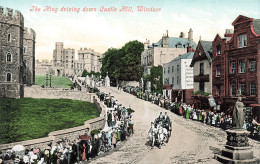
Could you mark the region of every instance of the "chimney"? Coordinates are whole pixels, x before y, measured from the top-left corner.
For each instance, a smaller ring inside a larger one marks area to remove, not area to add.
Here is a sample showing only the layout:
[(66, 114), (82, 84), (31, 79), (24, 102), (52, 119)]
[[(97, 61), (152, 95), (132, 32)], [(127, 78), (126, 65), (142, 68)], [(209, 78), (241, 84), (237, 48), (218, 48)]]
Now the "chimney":
[(193, 40), (193, 32), (192, 28), (191, 28), (188, 33), (188, 40)]
[(185, 38), (185, 36), (184, 32), (181, 32), (179, 38)]
[(224, 36), (227, 37), (232, 37), (233, 33), (234, 33), (233, 29), (226, 29)]
[(150, 43), (150, 40), (145, 39), (147, 40), (144, 42), (144, 50), (147, 50)]
[(188, 43), (187, 49), (187, 53), (190, 52), (192, 52), (192, 49), (190, 45)]
[(162, 40), (162, 45), (163, 43), (162, 47), (168, 48), (169, 42), (168, 44), (169, 39), (168, 34), (168, 29), (166, 32), (166, 35), (163, 35)]

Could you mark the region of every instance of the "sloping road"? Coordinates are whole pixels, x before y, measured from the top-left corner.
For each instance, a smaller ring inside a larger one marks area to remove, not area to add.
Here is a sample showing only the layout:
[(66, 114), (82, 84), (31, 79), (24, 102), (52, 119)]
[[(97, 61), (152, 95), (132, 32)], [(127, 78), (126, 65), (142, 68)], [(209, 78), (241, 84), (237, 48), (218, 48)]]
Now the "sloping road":
[[(159, 115), (160, 112), (164, 112), (167, 111), (149, 102), (141, 100), (130, 94), (118, 90), (112, 87), (107, 88), (101, 87), (101, 92), (110, 93), (125, 107), (130, 107), (135, 110), (132, 119), (134, 123), (134, 135), (127, 140), (124, 145), (114, 152), (106, 156), (92, 160), (91, 163), (126, 163), (155, 164), (159, 163), (163, 164), (174, 163), (209, 163), (214, 164), (219, 162), (212, 158), (215, 156), (210, 148), (222, 148), (226, 141), (226, 133), (222, 130), (218, 128), (208, 126), (196, 121), (187, 120), (168, 111), (167, 113), (172, 121), (172, 134), (168, 143), (160, 149), (157, 148), (151, 149), (151, 146), (147, 144), (148, 138), (148, 132), (151, 122), (155, 120)], [(250, 140), (250, 144), (254, 146), (254, 156), (260, 156), (260, 143), (255, 141)]]

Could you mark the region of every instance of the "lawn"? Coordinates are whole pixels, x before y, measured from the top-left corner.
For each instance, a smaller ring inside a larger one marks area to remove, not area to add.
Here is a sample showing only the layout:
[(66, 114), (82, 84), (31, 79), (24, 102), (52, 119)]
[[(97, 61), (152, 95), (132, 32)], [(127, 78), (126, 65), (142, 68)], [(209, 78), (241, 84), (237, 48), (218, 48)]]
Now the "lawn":
[[(70, 88), (74, 85), (73, 84), (67, 77), (56, 76), (52, 76), (51, 79), (51, 85), (52, 87), (65, 88)], [(44, 76), (36, 75), (35, 78), (35, 84), (38, 85), (46, 85), (46, 76)], [(48, 80), (48, 87), (50, 84), (50, 80)]]
[(48, 136), (48, 133), (54, 131), (83, 125), (86, 120), (92, 119), (98, 117), (99, 113), (94, 104), (95, 103), (91, 103), (82, 101), (66, 99), (42, 99), (24, 98), (18, 99), (4, 98), (0, 98), (0, 144), (15, 142), (26, 140), (39, 138)]

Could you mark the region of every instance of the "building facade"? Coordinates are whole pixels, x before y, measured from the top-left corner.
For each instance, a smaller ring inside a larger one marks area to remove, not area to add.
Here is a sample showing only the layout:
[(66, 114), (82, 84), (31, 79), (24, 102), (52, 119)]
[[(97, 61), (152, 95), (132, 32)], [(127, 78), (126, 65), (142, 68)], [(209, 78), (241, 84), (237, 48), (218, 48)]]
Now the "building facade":
[[(191, 28), (188, 33), (188, 38), (185, 38), (185, 35), (182, 31), (179, 37), (169, 37), (168, 34), (168, 30), (165, 36), (164, 34), (162, 38), (156, 43), (150, 44), (150, 42), (148, 39), (144, 44), (144, 50), (141, 55), (141, 64), (144, 69), (144, 75), (150, 74), (150, 69), (154, 66), (160, 66), (158, 65), (164, 66), (162, 65), (168, 63), (172, 60), (177, 57), (181, 54), (185, 54), (187, 51), (187, 47), (191, 47), (189, 48), (194, 49), (196, 48), (196, 44), (193, 40), (193, 32)], [(150, 86), (149, 81), (146, 85), (146, 88), (150, 88)]]
[[(24, 28), (24, 18), (22, 14), (18, 11), (13, 12), (12, 9), (0, 7), (0, 23), (1, 27), (0, 40), (1, 40), (0, 45), (1, 50), (0, 53), (0, 97), (5, 97), (18, 98), (23, 97), (24, 90), (23, 83), (30, 85), (34, 83), (34, 64), (33, 60), (35, 56), (35, 32), (32, 30), (28, 31), (28, 30)], [(24, 47), (28, 47), (27, 53)]]
[[(212, 42), (210, 41), (204, 41), (200, 40), (198, 44), (192, 60), (190, 66), (193, 67), (194, 83), (194, 87), (193, 91), (194, 93), (199, 91), (204, 92), (211, 94), (212, 92)], [(203, 97), (202, 95), (197, 95), (199, 96), (194, 95), (193, 98), (194, 103), (198, 106), (195, 107), (198, 109), (208, 109), (209, 105), (208, 102), (208, 98), (207, 96)]]
[(260, 19), (255, 19), (247, 17), (241, 15), (236, 18), (232, 24), (234, 26), (234, 30), (226, 30), (225, 36), (226, 37), (222, 38), (217, 34), (213, 42), (213, 57), (214, 59), (212, 71), (213, 79), (213, 85), (212, 92), (217, 104), (221, 105), (222, 109), (227, 109), (231, 106), (233, 106), (236, 101), (236, 92), (239, 90), (243, 97), (243, 102), (247, 107), (251, 104), (260, 104), (260, 71), (259, 73), (260, 63), (259, 59), (260, 53)]
[(102, 65), (100, 60), (102, 56), (102, 54), (100, 54), (91, 49), (86, 48), (78, 50), (78, 59), (76, 60), (75, 50), (70, 48), (64, 48), (64, 46), (63, 42), (56, 42), (55, 44), (55, 48), (53, 51), (53, 58), (52, 62), (53, 64), (51, 68), (46, 67), (46, 63), (41, 63), (38, 64), (39, 68), (37, 68), (38, 72), (43, 75), (42, 70), (46, 70), (45, 74), (51, 74), (57, 76), (69, 76), (73, 77), (74, 75), (81, 76), (84, 70), (86, 70), (89, 72), (93, 71), (94, 72), (100, 72), (101, 67)]
[(102, 55), (96, 52), (92, 49), (84, 48), (85, 49), (80, 48), (82, 49), (78, 50), (78, 60), (76, 62), (75, 68), (75, 72), (77, 75), (81, 75), (83, 73), (84, 69), (89, 72), (93, 71), (94, 72), (100, 72), (101, 66), (102, 66), (100, 60), (102, 56)]
[(55, 69), (55, 71), (54, 75), (57, 76), (72, 76), (74, 73), (75, 54), (75, 50), (73, 49), (67, 48), (69, 49), (65, 49), (63, 45), (63, 42), (56, 42), (55, 44), (55, 48), (53, 51), (53, 69)]
[(163, 65), (163, 94), (169, 98), (173, 101), (178, 101), (178, 102), (182, 101), (182, 102), (190, 104), (191, 103), (190, 96), (193, 90), (193, 69), (190, 65), (193, 57), (194, 56), (194, 52), (188, 52), (188, 53), (181, 55), (174, 59), (170, 62)]
[(47, 60), (41, 60), (43, 61), (36, 60), (35, 65), (36, 65), (35, 68), (36, 68), (35, 70), (35, 74), (38, 75), (45, 76), (46, 74), (50, 74), (54, 75), (55, 74), (55, 70), (53, 68), (53, 63)]

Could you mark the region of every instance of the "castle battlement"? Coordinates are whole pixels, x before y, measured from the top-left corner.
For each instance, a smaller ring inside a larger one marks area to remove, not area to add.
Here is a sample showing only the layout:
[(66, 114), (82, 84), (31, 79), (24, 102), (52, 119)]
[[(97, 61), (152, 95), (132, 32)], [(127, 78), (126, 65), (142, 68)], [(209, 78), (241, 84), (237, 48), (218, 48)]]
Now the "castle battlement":
[(32, 40), (35, 41), (36, 35), (35, 31), (33, 29), (25, 27), (24, 30), (24, 39)]
[(88, 48), (80, 48), (80, 50), (78, 50), (78, 53), (91, 53), (95, 54), (96, 52), (95, 53), (94, 49)]
[(0, 23), (4, 23), (16, 25), (23, 28), (24, 26), (24, 18), (21, 12), (16, 10), (14, 12), (14, 10), (9, 8), (5, 8), (1, 6), (0, 7)]

